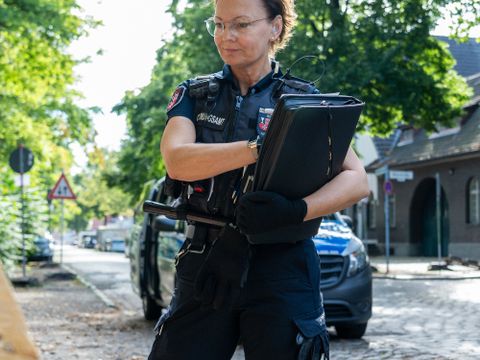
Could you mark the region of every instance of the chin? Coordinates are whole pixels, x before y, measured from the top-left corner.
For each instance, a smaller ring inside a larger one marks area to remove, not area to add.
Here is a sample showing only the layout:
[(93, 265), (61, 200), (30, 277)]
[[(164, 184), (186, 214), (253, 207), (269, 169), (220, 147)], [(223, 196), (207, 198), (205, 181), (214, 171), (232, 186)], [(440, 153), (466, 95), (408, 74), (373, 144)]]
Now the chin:
[(223, 62), (231, 66), (233, 65), (233, 66), (237, 65), (242, 62), (240, 58), (238, 56), (230, 55), (224, 56), (226, 55), (222, 56), (222, 60), (225, 61)]

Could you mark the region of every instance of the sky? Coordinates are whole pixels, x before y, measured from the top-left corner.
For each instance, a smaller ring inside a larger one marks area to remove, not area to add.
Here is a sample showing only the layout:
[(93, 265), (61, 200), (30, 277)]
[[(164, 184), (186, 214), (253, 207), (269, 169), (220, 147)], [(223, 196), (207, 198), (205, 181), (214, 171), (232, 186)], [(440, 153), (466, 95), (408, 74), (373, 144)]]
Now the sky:
[[(110, 112), (112, 107), (120, 101), (126, 91), (138, 89), (148, 84), (150, 79), (151, 71), (155, 63), (156, 50), (161, 46), (162, 40), (171, 35), (171, 19), (165, 10), (171, 0), (78, 0), (78, 4), (83, 8), (84, 13), (102, 21), (104, 25), (90, 31), (89, 37), (84, 37), (73, 43), (69, 49), (74, 58), (79, 59), (90, 56), (91, 62), (77, 66), (75, 72), (78, 79), (75, 86), (86, 97), (78, 104), (85, 107), (100, 106), (103, 112), (94, 116), (94, 126), (97, 132), (96, 141), (99, 146), (113, 150), (118, 150), (126, 132), (125, 115), (118, 116)], [(86, 158), (79, 147), (73, 146), (77, 172), (85, 164)], [(446, 21), (438, 26), (434, 33), (438, 35), (448, 35), (448, 27)], [(95, 55), (99, 49), (103, 49), (103, 55)], [(480, 36), (480, 29), (474, 32), (474, 36)]]
[[(169, 36), (171, 27), (170, 17), (165, 11), (169, 0), (79, 0), (78, 3), (83, 9), (84, 14), (90, 15), (97, 20), (101, 20), (104, 25), (91, 30), (88, 37), (84, 37), (74, 42), (69, 48), (69, 52), (78, 60), (90, 56), (91, 62), (76, 66), (75, 71), (77, 79), (75, 87), (86, 97), (77, 104), (84, 107), (99, 106), (103, 112), (94, 116), (94, 126), (97, 133), (96, 141), (99, 146), (113, 150), (119, 150), (121, 140), (125, 135), (126, 131), (125, 116), (111, 113), (112, 107), (119, 103), (126, 91), (138, 89), (148, 84), (152, 69), (155, 63), (156, 51), (162, 45), (162, 40)], [(86, 159), (79, 147), (73, 146), (75, 161), (78, 168), (85, 164)], [(101, 48), (103, 55), (96, 55)]]

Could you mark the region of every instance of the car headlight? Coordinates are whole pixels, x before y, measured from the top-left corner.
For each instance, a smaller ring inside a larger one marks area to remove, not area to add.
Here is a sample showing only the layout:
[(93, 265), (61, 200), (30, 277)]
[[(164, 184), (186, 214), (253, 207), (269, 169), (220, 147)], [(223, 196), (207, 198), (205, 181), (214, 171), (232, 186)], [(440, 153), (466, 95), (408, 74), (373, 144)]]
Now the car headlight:
[(362, 242), (358, 238), (352, 237), (348, 245), (341, 255), (349, 257), (349, 265), (347, 273), (347, 276), (352, 276), (356, 274), (368, 266), (369, 262), (368, 256), (366, 252), (365, 248)]

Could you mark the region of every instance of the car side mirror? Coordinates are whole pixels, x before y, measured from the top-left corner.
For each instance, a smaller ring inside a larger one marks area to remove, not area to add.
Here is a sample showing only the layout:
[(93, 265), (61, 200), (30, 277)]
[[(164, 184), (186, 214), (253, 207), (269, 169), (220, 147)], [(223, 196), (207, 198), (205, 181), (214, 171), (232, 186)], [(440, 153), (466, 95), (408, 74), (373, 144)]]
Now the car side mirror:
[(179, 232), (183, 232), (184, 230), (184, 226), (183, 221), (173, 220), (175, 219), (170, 219), (163, 215), (159, 215), (159, 216), (154, 217), (151, 225), (154, 230), (156, 231)]
[(353, 222), (350, 216), (346, 215), (340, 215), (342, 220), (345, 222), (350, 229), (353, 229)]
[(154, 230), (157, 231), (175, 231), (176, 229), (176, 220), (170, 219), (162, 215), (161, 215), (154, 217), (151, 225)]

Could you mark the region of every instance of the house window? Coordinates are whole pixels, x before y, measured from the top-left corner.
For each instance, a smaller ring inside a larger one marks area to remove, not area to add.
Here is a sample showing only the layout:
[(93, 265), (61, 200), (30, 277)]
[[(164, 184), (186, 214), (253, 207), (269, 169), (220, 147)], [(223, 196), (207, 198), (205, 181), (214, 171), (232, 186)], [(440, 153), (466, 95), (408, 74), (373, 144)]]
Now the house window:
[(410, 128), (411, 129), (404, 129), (401, 134), (400, 137), (399, 141), (397, 145), (398, 147), (406, 145), (413, 143), (414, 137), (414, 129)]
[(477, 177), (473, 177), (468, 181), (467, 190), (467, 223), (474, 224), (480, 224), (480, 187), (479, 180)]

